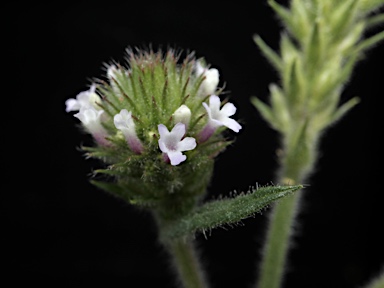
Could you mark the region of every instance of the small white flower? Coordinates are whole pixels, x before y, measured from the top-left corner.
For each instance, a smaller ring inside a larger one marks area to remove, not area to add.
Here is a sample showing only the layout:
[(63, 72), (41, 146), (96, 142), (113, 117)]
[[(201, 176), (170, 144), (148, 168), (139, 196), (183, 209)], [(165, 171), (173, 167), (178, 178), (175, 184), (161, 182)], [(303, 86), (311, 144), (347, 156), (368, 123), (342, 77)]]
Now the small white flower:
[(100, 97), (95, 93), (96, 86), (93, 84), (90, 88), (89, 90), (81, 92), (76, 96), (76, 99), (72, 98), (69, 99), (65, 101), (66, 107), (66, 112), (76, 111), (80, 111), (83, 108), (90, 108), (92, 107), (99, 111), (99, 108), (96, 103), (101, 101)]
[(218, 85), (219, 83), (219, 74), (218, 70), (214, 68), (208, 69), (204, 67), (203, 67), (199, 61), (197, 61), (195, 65), (195, 71), (197, 78), (201, 75), (205, 76), (205, 80), (203, 80), (199, 89), (198, 94), (203, 97), (215, 93)]
[(233, 119), (228, 118), (236, 113), (236, 107), (231, 103), (227, 103), (220, 109), (221, 102), (219, 97), (216, 95), (211, 95), (209, 101), (209, 107), (205, 102), (203, 105), (207, 112), (211, 123), (218, 127), (223, 125), (227, 127), (237, 133), (242, 127), (238, 122)]
[(186, 137), (182, 140), (181, 140), (184, 136), (186, 131), (185, 124), (181, 123), (177, 123), (174, 127), (170, 133), (166, 126), (162, 124), (158, 124), (158, 130), (160, 135), (160, 139), (158, 140), (159, 146), (161, 151), (167, 155), (172, 165), (177, 165), (186, 160), (186, 156), (181, 153), (184, 151), (188, 151), (194, 149), (196, 146), (196, 140), (192, 137)]
[(172, 114), (174, 123), (180, 123), (178, 122), (185, 124), (186, 128), (188, 127), (191, 117), (191, 111), (187, 106), (183, 104)]
[(208, 114), (209, 120), (207, 124), (199, 134), (198, 138), (200, 142), (203, 142), (210, 138), (211, 136), (219, 126), (225, 126), (237, 133), (239, 132), (242, 127), (239, 123), (230, 117), (230, 116), (234, 115), (236, 111), (236, 107), (231, 103), (227, 103), (220, 109), (221, 102), (219, 97), (216, 95), (211, 95), (209, 99), (209, 107), (206, 103), (202, 103)]
[(119, 113), (114, 116), (114, 124), (116, 128), (122, 132), (131, 150), (138, 154), (142, 153), (143, 149), (142, 143), (141, 142), (136, 133), (135, 126), (135, 124), (132, 117), (132, 113), (131, 112), (126, 110), (127, 109), (122, 109)]
[(102, 125), (100, 119), (101, 115), (105, 112), (102, 110), (97, 110), (91, 107), (88, 108), (81, 108), (79, 112), (79, 113), (74, 114), (74, 117), (78, 118), (82, 123), (89, 133), (92, 134), (96, 141), (103, 145), (107, 145), (110, 143), (104, 138), (108, 135), (106, 131)]

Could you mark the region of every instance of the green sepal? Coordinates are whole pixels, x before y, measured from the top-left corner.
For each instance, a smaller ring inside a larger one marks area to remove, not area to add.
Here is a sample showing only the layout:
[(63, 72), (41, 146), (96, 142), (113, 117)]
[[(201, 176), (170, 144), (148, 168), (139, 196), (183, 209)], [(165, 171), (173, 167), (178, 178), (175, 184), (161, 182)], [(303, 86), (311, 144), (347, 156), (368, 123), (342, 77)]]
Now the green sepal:
[(129, 203), (131, 201), (131, 197), (130, 193), (129, 193), (116, 183), (112, 183), (95, 180), (90, 180), (90, 183), (102, 190), (106, 191), (114, 196), (122, 199)]
[(355, 18), (358, 4), (359, 0), (348, 0), (346, 1), (342, 1), (332, 14), (330, 27), (332, 27), (332, 35), (335, 39), (344, 38), (339, 35), (343, 35), (353, 22)]
[(379, 42), (384, 40), (384, 31), (381, 32), (376, 34), (362, 41), (355, 47), (354, 52), (355, 53), (359, 53), (370, 48), (371, 48)]
[(331, 119), (330, 120), (330, 124), (332, 124), (336, 122), (342, 118), (345, 114), (360, 102), (360, 99), (357, 97), (355, 97), (349, 100), (345, 103), (340, 106), (333, 115)]
[(253, 38), (254, 41), (267, 59), (274, 67), (277, 71), (281, 71), (283, 67), (282, 61), (279, 55), (270, 47), (264, 42), (260, 36), (256, 35), (254, 35)]
[(251, 97), (251, 103), (254, 105), (266, 122), (268, 122), (274, 129), (279, 130), (279, 124), (276, 120), (274, 115), (270, 107), (266, 104), (260, 100), (256, 97)]
[(384, 24), (384, 13), (380, 13), (382, 14), (375, 15), (370, 17), (366, 19), (365, 23), (366, 27), (366, 29), (368, 29), (376, 27), (376, 26)]
[(276, 13), (287, 27), (289, 30), (293, 30), (294, 28), (293, 22), (293, 18), (290, 11), (286, 8), (279, 4), (273, 0), (269, 0), (268, 3), (270, 6)]
[(164, 239), (172, 239), (187, 236), (196, 232), (200, 232), (204, 233), (209, 230), (219, 227), (235, 224), (244, 219), (248, 218), (261, 211), (274, 201), (289, 195), (304, 187), (301, 185), (297, 185), (295, 186), (270, 186), (259, 188), (254, 188), (248, 193), (244, 194), (242, 193), (233, 198), (227, 198), (215, 200), (204, 204), (188, 214), (169, 224), (163, 231), (163, 235)]

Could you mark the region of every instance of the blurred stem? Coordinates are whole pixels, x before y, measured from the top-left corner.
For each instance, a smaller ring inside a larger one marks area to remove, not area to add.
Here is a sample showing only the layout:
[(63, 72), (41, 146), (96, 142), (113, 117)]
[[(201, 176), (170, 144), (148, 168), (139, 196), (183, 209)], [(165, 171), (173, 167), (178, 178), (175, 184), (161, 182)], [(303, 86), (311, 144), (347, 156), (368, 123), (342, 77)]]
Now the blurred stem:
[(204, 275), (199, 262), (198, 257), (191, 239), (177, 238), (178, 239), (171, 240), (166, 246), (173, 258), (174, 266), (179, 276), (180, 280), (185, 288), (207, 288), (208, 286), (206, 283)]
[[(295, 219), (298, 212), (302, 192), (301, 190), (288, 197), (282, 199), (275, 203), (270, 214), (267, 235), (265, 241), (262, 262), (260, 268), (257, 288), (277, 288), (281, 287), (287, 260), (287, 256), (293, 231)], [(311, 170), (312, 165), (305, 161), (296, 161), (301, 158), (291, 157), (296, 154), (294, 150), (292, 151), (287, 151), (281, 165), (281, 173), (278, 180), (278, 183), (293, 185), (302, 182)], [(297, 160), (293, 162), (288, 160), (293, 158)], [(309, 158), (313, 161), (314, 153)]]

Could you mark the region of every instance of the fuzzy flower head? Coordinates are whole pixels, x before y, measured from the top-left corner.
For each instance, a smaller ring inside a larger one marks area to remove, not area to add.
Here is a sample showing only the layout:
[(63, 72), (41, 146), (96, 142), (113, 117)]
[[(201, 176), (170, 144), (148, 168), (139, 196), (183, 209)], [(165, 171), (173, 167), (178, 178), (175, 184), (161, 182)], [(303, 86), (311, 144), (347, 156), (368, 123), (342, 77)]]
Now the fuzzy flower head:
[[(95, 84), (87, 91), (80, 93), (76, 98), (67, 101), (67, 112), (81, 110), (75, 116), (96, 140), (97, 147), (83, 147), (88, 156), (100, 159), (109, 167), (105, 170), (97, 170), (116, 177), (115, 188), (109, 192), (124, 191), (135, 191), (127, 194), (131, 203), (147, 205), (153, 205), (171, 193), (187, 193), (191, 198), (204, 192), (212, 174), (214, 157), (224, 150), (230, 142), (220, 133), (213, 133), (218, 126), (226, 126), (237, 133), (241, 126), (229, 116), (234, 116), (236, 109), (233, 104), (227, 103), (220, 109), (219, 95), (207, 100), (207, 96), (221, 91), (216, 91), (219, 80), (218, 71), (202, 64), (202, 59), (196, 60), (193, 53), (181, 58), (182, 53), (176, 53), (173, 49), (166, 52), (142, 51), (135, 52), (127, 49), (127, 66), (118, 63), (106, 64), (107, 69), (103, 79), (95, 80)], [(202, 183), (198, 185), (186, 185), (193, 182)], [(203, 133), (205, 141), (200, 141)]]

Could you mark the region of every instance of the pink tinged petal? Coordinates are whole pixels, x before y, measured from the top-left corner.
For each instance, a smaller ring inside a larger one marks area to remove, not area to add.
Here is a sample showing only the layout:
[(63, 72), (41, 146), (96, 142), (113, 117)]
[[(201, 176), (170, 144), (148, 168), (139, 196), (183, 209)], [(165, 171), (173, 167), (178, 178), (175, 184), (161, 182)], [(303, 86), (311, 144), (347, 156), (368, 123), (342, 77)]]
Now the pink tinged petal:
[(178, 145), (178, 150), (181, 151), (186, 151), (193, 150), (196, 146), (196, 140), (192, 137), (187, 137), (180, 141)]
[(175, 166), (186, 160), (187, 157), (184, 155), (179, 151), (169, 151), (167, 154), (170, 160), (171, 164), (171, 165)]
[(198, 139), (199, 143), (202, 143), (208, 140), (214, 133), (219, 125), (218, 125), (214, 122), (213, 121), (209, 121), (207, 124), (200, 133), (199, 132)]
[(97, 143), (103, 146), (107, 146), (105, 147), (111, 146), (111, 144), (106, 138), (107, 135), (103, 133), (96, 133), (92, 134), (93, 137)]
[(129, 147), (130, 147), (131, 150), (137, 154), (141, 154), (142, 153), (144, 149), (142, 144), (138, 137), (130, 137), (126, 139)]
[(239, 132), (242, 127), (238, 122), (233, 119), (229, 118), (225, 118), (224, 120), (223, 118), (223, 125), (227, 127), (237, 133)]
[(222, 108), (220, 112), (224, 115), (228, 117), (233, 115), (235, 114), (237, 109), (236, 108), (234, 105), (235, 104), (230, 103), (226, 103)]

